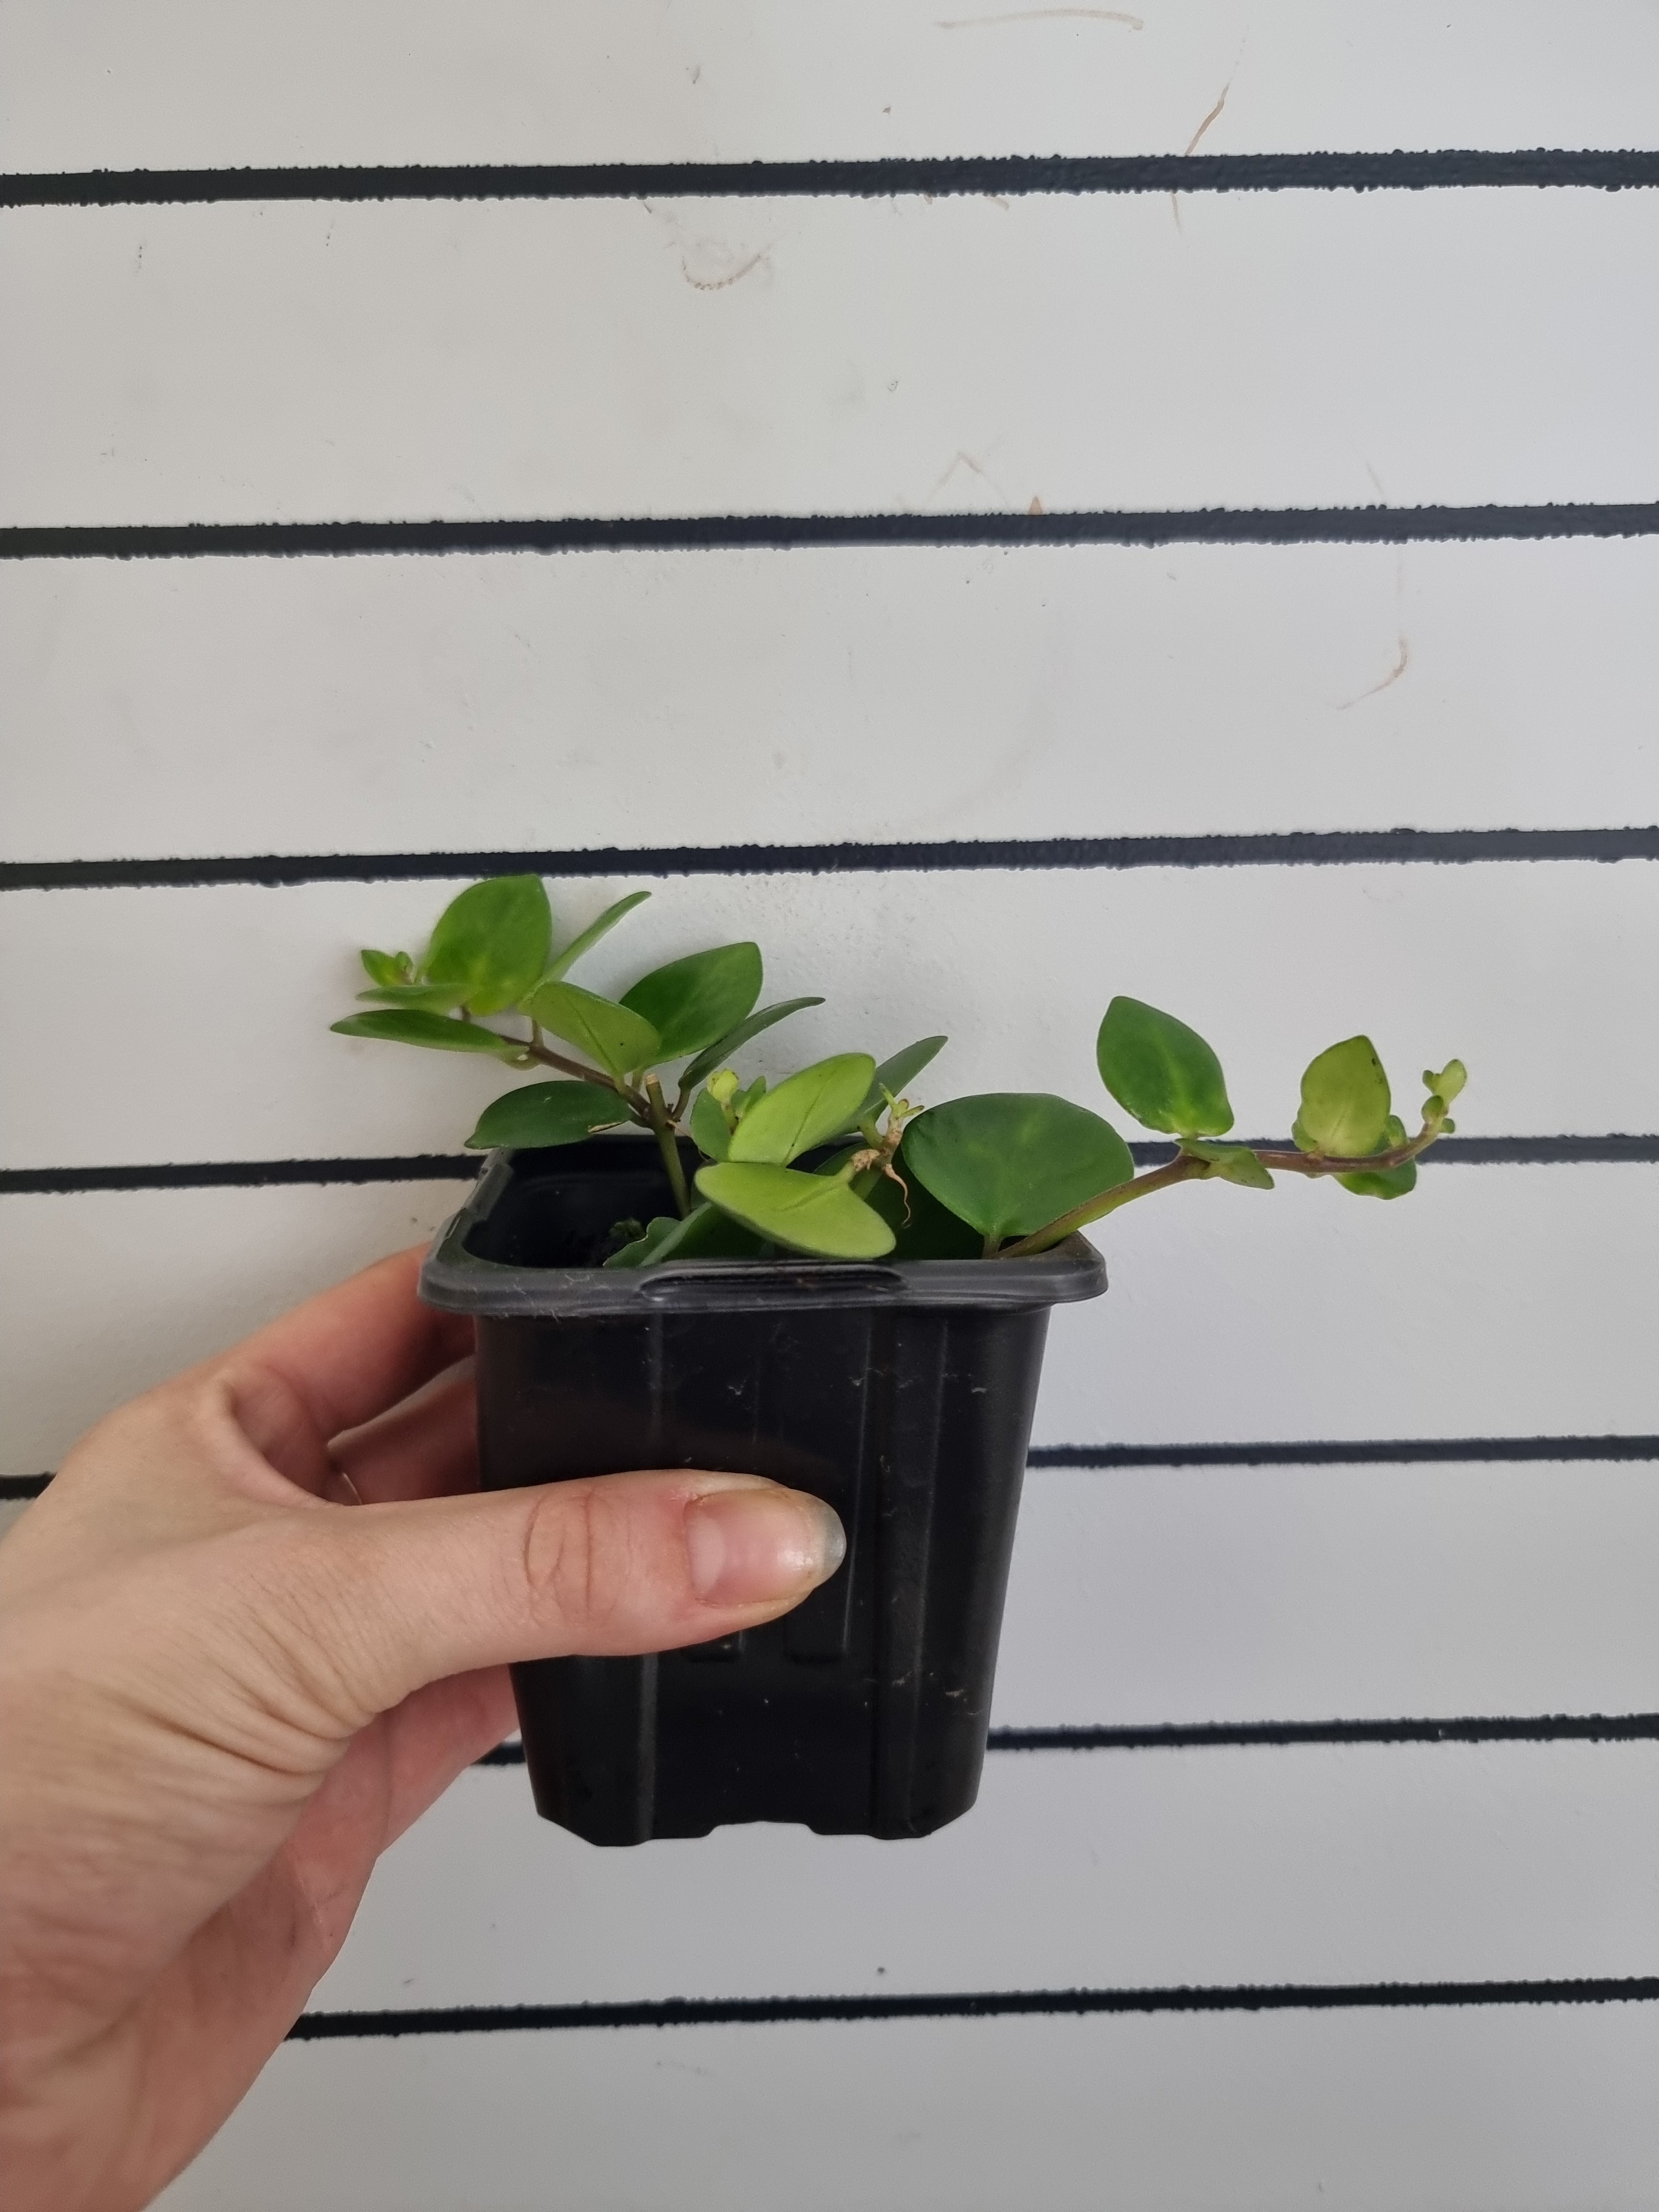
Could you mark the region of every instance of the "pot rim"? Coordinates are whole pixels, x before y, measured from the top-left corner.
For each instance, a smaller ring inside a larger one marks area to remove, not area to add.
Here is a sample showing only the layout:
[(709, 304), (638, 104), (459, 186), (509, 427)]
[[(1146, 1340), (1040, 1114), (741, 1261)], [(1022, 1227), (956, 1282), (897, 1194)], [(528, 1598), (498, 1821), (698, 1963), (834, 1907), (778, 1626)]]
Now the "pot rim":
[(419, 1296), (434, 1308), (492, 1318), (563, 1319), (644, 1317), (662, 1313), (719, 1314), (848, 1306), (1013, 1310), (1090, 1299), (1104, 1292), (1108, 1278), (1103, 1256), (1079, 1232), (1045, 1254), (1005, 1259), (880, 1261), (709, 1260), (666, 1263), (649, 1269), (532, 1268), (481, 1258), (466, 1249), (466, 1238), (505, 1194), (514, 1174), (514, 1153), (493, 1152), (467, 1203), (440, 1227), (420, 1270)]

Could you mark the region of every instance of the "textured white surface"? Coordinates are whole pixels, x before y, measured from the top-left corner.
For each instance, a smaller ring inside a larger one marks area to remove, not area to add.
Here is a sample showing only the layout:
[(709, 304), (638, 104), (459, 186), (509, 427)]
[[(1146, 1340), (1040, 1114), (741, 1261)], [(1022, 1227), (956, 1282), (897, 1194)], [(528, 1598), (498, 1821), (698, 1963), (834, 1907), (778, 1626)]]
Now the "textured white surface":
[[(1659, 477), (1652, 382), (1659, 195), (1531, 190), (1104, 198), (168, 207), (0, 216), (0, 520), (60, 524), (342, 518), (1652, 499)], [(896, 550), (8, 565), (0, 577), (5, 854), (16, 860), (1653, 823), (1652, 540), (1436, 546)], [(336, 2042), (286, 2049), (167, 2212), (1650, 2212), (1659, 2005), (638, 2029)], [(474, 1772), (389, 1858), (321, 2002), (374, 2007), (672, 1995), (1641, 1974), (1659, 1966), (1651, 1743), (995, 1753), (976, 1812), (926, 1844), (885, 1845), (761, 1829), (604, 1855), (533, 1820), (522, 1773)], [(1207, 117), (1200, 151), (1650, 144), (1659, 13), (1636, 3), (1142, 0), (1131, 10), (953, 10), (925, 1), (383, 0), (258, 10), (191, 0), (11, 0), (0, 19), (0, 132), (11, 167), (1182, 151)], [(1462, 1050), (1474, 1069), (1464, 1131), (1523, 1136), (1659, 1127), (1655, 870), (1577, 864), (672, 879), (592, 967), (601, 988), (695, 943), (756, 934), (777, 993), (827, 988), (790, 1054), (951, 1030), (945, 1090), (1028, 1079), (1093, 1101), (1092, 1026), (1115, 988), (1170, 1003), (1216, 1036), (1248, 1134), (1283, 1128), (1307, 1054), (1364, 1025), (1407, 1094), (1419, 1067)], [(1034, 1470), (1021, 1520), (995, 1717), (1017, 1726), (1652, 1711), (1659, 1704), (1655, 1465), (1576, 1462)], [(1432, 1168), (1405, 1207), (1316, 1190), (1182, 1192), (1112, 1224), (1109, 1297), (1056, 1316), (1037, 1429), (1047, 1444), (1654, 1432), (1659, 1178), (1650, 1166)], [(331, 1039), (359, 943), (416, 942), (449, 886), (422, 883), (9, 895), (1, 907), (6, 1168), (451, 1152), (498, 1079), (483, 1068)], [(375, 1255), (425, 1236), (463, 1187), (433, 1182), (11, 1196), (0, 1202), (6, 1474), (43, 1470), (97, 1413)], [(568, 927), (633, 881), (554, 886)]]
[(727, 2212), (836, 2212), (889, 2206), (908, 2212), (1205, 2212), (1234, 2206), (1278, 2212), (1447, 2212), (1447, 2207), (1649, 2208), (1653, 2203), (1652, 2084), (1659, 2066), (1659, 2008), (1650, 2006), (1139, 2019), (1014, 2019), (469, 2037), (355, 2046), (325, 2043), (285, 2050), (223, 2138), (164, 2201), (175, 2212), (407, 2212), (413, 2205), (514, 2212), (632, 2212), (707, 2205)]
[[(1659, 751), (1649, 685), (1659, 542), (1650, 538), (1406, 545), (811, 549), (646, 554), (44, 562), (0, 567), (0, 681), (18, 740), (4, 763), (3, 850), (14, 858), (595, 847), (1145, 835), (1304, 829), (1553, 827), (1651, 823), (1659, 814)], [(617, 779), (641, 748), (652, 762), (618, 818)]]
[(1659, 1664), (1651, 1585), (1659, 1545), (1659, 1490), (1651, 1463), (1565, 1463), (1032, 1469), (1027, 1479), (1005, 1619), (993, 1719), (999, 1725), (1116, 1724), (1643, 1711), (1652, 1707)]
[[(1426, 1170), (1411, 1207), (1358, 1201), (1336, 1190), (1298, 1183), (1274, 1194), (1189, 1186), (1126, 1211), (1101, 1238), (1114, 1280), (1104, 1299), (1054, 1314), (1036, 1419), (1039, 1444), (1654, 1432), (1653, 1311), (1639, 1279), (1659, 1237), (1659, 1177), (1650, 1166), (1569, 1167), (1459, 1166)], [(0, 1291), (6, 1473), (35, 1473), (106, 1408), (356, 1266), (425, 1236), (464, 1194), (455, 1184), (420, 1183), (7, 1196), (0, 1203), (12, 1261)]]
[[(756, 1042), (742, 1063), (775, 1077), (819, 1054), (861, 1046), (884, 1056), (922, 1034), (953, 1040), (915, 1090), (923, 1101), (1020, 1085), (1057, 1091), (1115, 1115), (1094, 1066), (1095, 1035), (1108, 1000), (1121, 990), (1169, 1007), (1209, 1035), (1224, 1059), (1241, 1134), (1285, 1137), (1296, 1108), (1299, 1073), (1314, 1053), (1363, 1026), (1378, 1044), (1403, 1115), (1421, 1103), (1420, 1073), (1459, 1053), (1474, 1073), (1456, 1117), (1465, 1134), (1542, 1135), (1650, 1128), (1659, 1097), (1659, 1024), (1629, 1018), (1632, 982), (1659, 970), (1659, 910), (1651, 866), (1637, 861), (1096, 871), (1000, 870), (666, 879), (577, 971), (591, 989), (619, 991), (656, 963), (705, 945), (753, 937), (765, 952), (768, 996), (827, 998)], [(333, 1036), (330, 1022), (356, 1010), (359, 946), (421, 945), (453, 884), (416, 882), (11, 893), (0, 910), (0, 1026), (32, 1066), (5, 1113), (0, 1158), (8, 1167), (458, 1151), (482, 1106), (518, 1078), (496, 1062)], [(96, 978), (99, 1052), (120, 1071), (118, 1112), (66, 1024), (65, 977)], [(560, 930), (572, 933), (645, 876), (553, 886)], [(1317, 1191), (1337, 1218), (1366, 1212)]]
[[(1468, 1979), (1627, 1972), (1633, 1934), (1659, 1939), (1659, 1881), (1650, 1844), (1659, 1811), (1659, 1764), (1649, 1746), (1510, 1745), (992, 1754), (974, 1815), (908, 1846), (757, 1826), (721, 1831), (708, 1841), (599, 1850), (537, 1819), (522, 1772), (475, 1770), (438, 1812), (393, 1850), (383, 1886), (316, 1996), (318, 2008), (1241, 1983)], [(448, 1900), (412, 1960), (398, 1891)]]
[(1233, 194), (1190, 199), (1180, 223), (1164, 196), (940, 199), (217, 205), (10, 210), (0, 216), (0, 270), (14, 306), (0, 339), (0, 520), (13, 525), (964, 508), (1108, 508), (1617, 501), (1650, 495), (1659, 471), (1659, 421), (1649, 404), (1659, 294), (1629, 277), (1659, 255), (1659, 200), (1650, 191), (1472, 190)]
[(1181, 153), (1226, 88), (1226, 104), (1203, 135), (1204, 152), (1650, 144), (1659, 25), (1644, 0), (1348, 0), (1338, 9), (1315, 0), (1139, 0), (1134, 8), (999, 8), (983, 0), (492, 0), (474, 7), (445, 0), (288, 0), (281, 9), (226, 8), (212, 0), (9, 0), (0, 27), (0, 132), (14, 168), (461, 161), (732, 161), (992, 153)]

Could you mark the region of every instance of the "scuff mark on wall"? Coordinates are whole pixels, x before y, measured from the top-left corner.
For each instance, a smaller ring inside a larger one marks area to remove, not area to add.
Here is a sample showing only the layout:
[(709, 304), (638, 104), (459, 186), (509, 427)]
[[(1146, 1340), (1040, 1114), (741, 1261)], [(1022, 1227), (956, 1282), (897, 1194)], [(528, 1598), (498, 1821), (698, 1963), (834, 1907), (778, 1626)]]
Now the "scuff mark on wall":
[(787, 231), (754, 244), (752, 229), (748, 239), (723, 238), (696, 228), (678, 210), (641, 200), (640, 204), (653, 222), (660, 225), (678, 251), (682, 279), (694, 289), (710, 293), (727, 290), (759, 269), (772, 274), (770, 257)]
[[(1182, 159), (1192, 155), (1207, 131), (1224, 111), (1249, 35), (1248, 26), (1228, 78), (1212, 106), (1205, 116), (1184, 149)], [(1173, 192), (1170, 196), (1172, 212), (1178, 232), (1182, 228), (1178, 195)]]
[(1208, 130), (1224, 111), (1231, 83), (1231, 76), (1183, 150), (1183, 157), (1192, 155)]
[[(1395, 594), (1397, 636), (1395, 660), (1388, 672), (1378, 680), (1349, 698), (1338, 702), (1336, 711), (1345, 711), (1388, 690), (1405, 675), (1411, 664), (1411, 645), (1403, 623), (1404, 580), (1404, 554), (1396, 552), (1395, 566)], [(1383, 489), (1376, 472), (1368, 461), (1366, 468), (1380, 494)]]
[(930, 490), (930, 496), (937, 495), (950, 481), (959, 467), (965, 467), (990, 486), (1005, 503), (1009, 503), (1009, 497), (1006, 490), (991, 474), (983, 463), (964, 449), (958, 449), (951, 461), (935, 481)]
[(685, 281), (695, 289), (705, 292), (721, 291), (738, 283), (764, 261), (771, 249), (769, 246), (759, 249), (743, 261), (729, 273), (717, 277), (702, 278), (693, 274), (688, 258), (683, 253), (681, 265), (682, 274)]
[(1340, 702), (1337, 711), (1344, 711), (1389, 689), (1406, 673), (1410, 665), (1411, 651), (1409, 640), (1402, 630), (1398, 636), (1396, 660), (1391, 669), (1376, 683), (1350, 699)]
[(1043, 20), (1088, 20), (1116, 23), (1139, 32), (1144, 27), (1144, 20), (1126, 11), (1086, 7), (1052, 7), (1018, 10), (961, 19), (937, 19), (935, 27), (948, 31)]

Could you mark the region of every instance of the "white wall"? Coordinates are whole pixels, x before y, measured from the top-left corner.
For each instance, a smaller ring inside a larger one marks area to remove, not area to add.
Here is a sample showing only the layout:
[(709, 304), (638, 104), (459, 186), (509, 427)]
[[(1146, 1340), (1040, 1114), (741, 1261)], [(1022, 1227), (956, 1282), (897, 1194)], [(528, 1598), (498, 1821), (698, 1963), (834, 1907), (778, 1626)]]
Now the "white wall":
[[(360, 944), (416, 939), (469, 851), (574, 855), (554, 899), (573, 925), (635, 882), (656, 892), (593, 980), (723, 934), (758, 934), (778, 993), (826, 990), (797, 1048), (950, 1028), (952, 1090), (1028, 1077), (1091, 1099), (1092, 1022), (1116, 988), (1173, 1004), (1222, 1046), (1249, 1134), (1284, 1129), (1304, 1059), (1363, 1024), (1401, 1081), (1460, 1051), (1474, 1071), (1461, 1128), (1510, 1154), (1434, 1166), (1407, 1206), (1361, 1206), (1331, 1190), (1188, 1189), (1113, 1226), (1108, 1299), (1057, 1317), (1013, 1575), (996, 1724), (1093, 1732), (1094, 1749), (994, 1749), (975, 1813), (927, 1843), (890, 1845), (757, 1829), (605, 1855), (534, 1820), (517, 1771), (477, 1770), (387, 1860), (317, 2010), (917, 1997), (917, 2015), (344, 2036), (293, 2044), (167, 2204), (180, 2212), (630, 2207), (630, 2212), (923, 2212), (1659, 2205), (1659, 1993), (1611, 1986), (1659, 1972), (1656, 1310), (1659, 900), (1649, 858), (1360, 860), (1209, 866), (1195, 839), (1285, 831), (1638, 831), (1659, 820), (1652, 665), (1659, 537), (1492, 520), (1480, 538), (1371, 543), (1352, 508), (1655, 501), (1659, 191), (1447, 185), (1429, 191), (220, 203), (0, 211), (0, 525), (22, 527), (1218, 508), (1333, 509), (1273, 544), (864, 544), (84, 559), (72, 538), (0, 564), (4, 770), (0, 1474), (34, 1476), (103, 1408), (376, 1254), (427, 1234), (459, 1198), (452, 1156), (492, 1076), (331, 1038)], [(1229, 154), (1652, 147), (1659, 10), (1634, 0), (1470, 0), (940, 10), (915, 0), (201, 4), (201, 0), (11, 0), (0, 22), (0, 142), (15, 170), (1174, 153)], [(1170, 838), (1158, 866), (1031, 866), (1011, 840)], [(1042, 1991), (1086, 1990), (1089, 2010), (1017, 2009)], [(876, 866), (859, 847), (969, 845)]]

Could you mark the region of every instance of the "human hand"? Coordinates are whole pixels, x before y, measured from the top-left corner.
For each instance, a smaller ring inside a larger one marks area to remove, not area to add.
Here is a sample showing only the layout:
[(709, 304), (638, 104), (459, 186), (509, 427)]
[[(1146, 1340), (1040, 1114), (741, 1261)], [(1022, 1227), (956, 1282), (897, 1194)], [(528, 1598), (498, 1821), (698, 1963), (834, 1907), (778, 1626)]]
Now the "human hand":
[(629, 1655), (719, 1638), (787, 1612), (839, 1565), (844, 1540), (828, 1505), (757, 1478), (683, 1471), (632, 1474), (483, 1495), (476, 1491), (469, 1322), (418, 1304), (416, 1253), (386, 1261), (110, 1416), (82, 1441), (0, 1550), (0, 1717), (6, 1748), (0, 1790), (1, 2136), (10, 2212), (132, 2212), (188, 2163), (243, 2095), (341, 1947), (375, 1859), (465, 1768), (513, 1725), (506, 1662), (573, 1653)]

